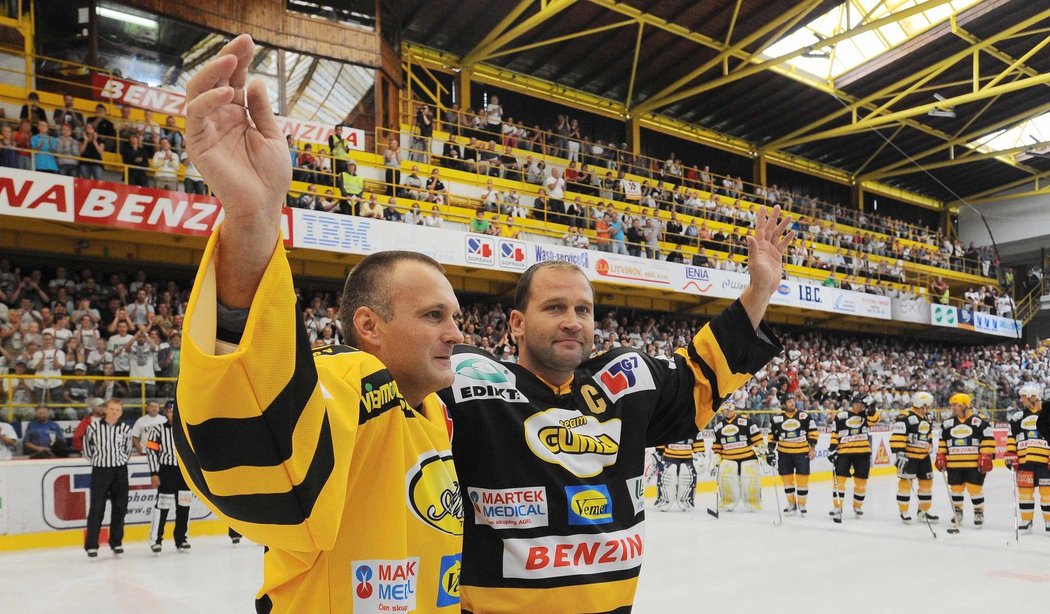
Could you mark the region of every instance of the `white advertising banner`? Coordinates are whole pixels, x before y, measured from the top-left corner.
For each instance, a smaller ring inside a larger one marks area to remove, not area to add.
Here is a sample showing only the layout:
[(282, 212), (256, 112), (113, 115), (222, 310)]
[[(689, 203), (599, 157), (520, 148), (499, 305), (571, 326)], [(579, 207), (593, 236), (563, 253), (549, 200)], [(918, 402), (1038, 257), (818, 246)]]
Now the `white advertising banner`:
[(925, 324), (931, 324), (931, 310), (928, 302), (922, 299), (892, 299), (891, 304), (892, 319), (900, 321), (911, 322)]
[[(92, 467), (82, 459), (56, 459), (52, 460), (21, 460), (0, 462), (0, 494), (3, 498), (4, 516), (0, 516), (0, 534), (17, 534), (86, 528)], [(129, 465), (129, 500), (126, 524), (145, 524), (151, 522), (156, 490), (151, 487), (148, 465), (144, 457), (133, 457)], [(211, 512), (195, 497), (190, 508), (190, 521), (212, 517)], [(108, 508), (102, 526), (109, 526), (109, 513)], [(18, 493), (17, 497), (5, 496), (13, 492)]]
[(958, 310), (952, 306), (935, 303), (930, 305), (931, 321), (933, 325), (944, 327), (957, 328), (959, 324)]

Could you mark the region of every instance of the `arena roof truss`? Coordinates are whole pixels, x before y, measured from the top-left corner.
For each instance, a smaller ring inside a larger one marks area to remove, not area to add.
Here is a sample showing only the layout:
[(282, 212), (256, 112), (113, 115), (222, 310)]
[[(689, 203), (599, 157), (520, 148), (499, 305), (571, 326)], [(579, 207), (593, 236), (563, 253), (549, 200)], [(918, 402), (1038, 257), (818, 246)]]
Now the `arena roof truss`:
[[(755, 154), (807, 160), (864, 186), (881, 184), (917, 198), (952, 204), (961, 197), (982, 197), (1015, 183), (1021, 185), (1050, 171), (1050, 158), (1040, 155), (1050, 133), (1035, 138), (1017, 127), (1050, 111), (1044, 89), (1050, 86), (1050, 6), (1024, 0), (800, 0), (791, 4), (770, 0), (712, 0), (700, 3), (683, 0), (522, 0), (502, 11), (487, 3), (457, 3), (452, 0), (406, 0), (399, 3), (408, 53), (422, 45), (440, 53), (419, 53), (433, 60), (438, 54), (452, 70), (467, 70), (510, 88), (533, 79), (556, 84), (576, 107), (654, 125), (672, 125), (686, 135), (690, 128)], [(1012, 130), (1019, 131), (1011, 143), (988, 145), (992, 138)]]

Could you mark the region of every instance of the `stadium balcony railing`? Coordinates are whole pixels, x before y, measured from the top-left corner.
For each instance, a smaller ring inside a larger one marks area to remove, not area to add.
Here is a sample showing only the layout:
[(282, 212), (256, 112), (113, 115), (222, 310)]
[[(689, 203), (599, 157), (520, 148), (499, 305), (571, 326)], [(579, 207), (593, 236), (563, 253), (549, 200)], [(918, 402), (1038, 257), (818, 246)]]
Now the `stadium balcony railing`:
[[(795, 203), (784, 207), (792, 212), (803, 227), (807, 228), (815, 223), (823, 228), (830, 224), (840, 236), (860, 235), (881, 240), (890, 246), (906, 246), (913, 250), (921, 250), (931, 255), (931, 259), (940, 258), (940, 247), (932, 243), (894, 235), (871, 227), (850, 226), (837, 219), (832, 223), (826, 211), (822, 214)], [(928, 268), (916, 270), (916, 274), (943, 275), (948, 271), (970, 276), (967, 282), (979, 285), (996, 283), (991, 277), (995, 273), (989, 270), (989, 276), (983, 276), (981, 261), (962, 258), (949, 257), (945, 266), (920, 264), (914, 257), (903, 261)], [(725, 205), (737, 203), (745, 209), (763, 205), (765, 201), (754, 197), (745, 190), (739, 193), (739, 197), (730, 197), (701, 189), (698, 181), (688, 188), (706, 199), (720, 198)], [(521, 159), (531, 156), (538, 161), (561, 168), (570, 165), (568, 160), (531, 151), (512, 148), (516, 158)], [(401, 134), (406, 135), (410, 147), (402, 147), (402, 151), (422, 157), (441, 159), (439, 155), (412, 148), (418, 142), (411, 124), (402, 124)], [(627, 178), (640, 184), (646, 182), (672, 188), (678, 187), (670, 182), (628, 173)], [(384, 148), (388, 138), (394, 132), (380, 130), (375, 141), (378, 154)], [(537, 185), (520, 182), (518, 187), (522, 187), (527, 194), (534, 195)], [(437, 131), (432, 139), (441, 142), (447, 141), (448, 135)], [(637, 202), (613, 201), (618, 206), (637, 206)], [(590, 197), (567, 190), (566, 201), (576, 196)], [(612, 170), (606, 168), (590, 169), (597, 174)], [(674, 206), (667, 201), (659, 201), (666, 210)], [(502, 153), (503, 146), (498, 144), (498, 153)], [(850, 211), (839, 207), (840, 212)], [(894, 262), (899, 258), (893, 257), (890, 261)], [(855, 254), (863, 253), (853, 249)], [(497, 135), (489, 133), (494, 139)], [(466, 145), (463, 141), (456, 144)]]
[[(418, 162), (422, 169), (441, 168), (451, 183), (480, 188), (489, 178), (500, 189), (519, 189), (521, 197), (534, 199), (538, 194), (538, 186), (524, 181), (524, 172), (520, 181), (482, 175)], [(956, 277), (950, 269), (903, 260), (904, 269), (917, 283), (896, 284), (892, 286), (920, 296), (925, 295), (928, 282), (933, 276), (942, 275), (951, 280)], [(569, 225), (556, 223), (547, 217), (545, 210), (538, 218), (531, 206), (523, 205), (533, 217), (521, 219), (522, 231), (557, 240), (564, 236)], [(466, 195), (449, 193), (448, 202), (441, 209), (447, 220), (468, 224), (475, 217), (473, 212), (481, 206), (481, 201)], [(788, 264), (788, 270), (790, 275), (823, 282), (829, 278), (841, 280), (851, 276), (862, 282), (875, 283), (879, 279), (859, 274), (831, 273), (822, 269), (814, 269)], [(746, 231), (746, 227), (707, 218), (683, 214), (680, 219), (684, 227), (694, 220), (712, 230), (723, 230), (729, 237), (734, 229)], [(103, 167), (106, 172), (118, 174), (121, 182), (128, 183), (129, 166), (124, 164), (119, 153), (107, 151), (103, 155)], [(115, 125), (117, 134), (113, 143), (118, 151), (122, 143), (122, 121), (138, 124), (144, 120), (144, 112), (132, 108), (129, 119), (116, 118)], [(8, 86), (0, 86), (0, 101), (18, 105), (25, 100), (25, 90)], [(358, 163), (379, 171), (384, 170), (381, 155), (356, 151), (352, 153)], [(898, 259), (842, 248), (845, 254), (858, 259), (866, 259), (874, 265), (883, 260), (892, 267)], [(662, 242), (660, 248), (665, 254), (679, 249), (687, 260), (696, 248), (686, 245), (688, 238), (683, 236), (681, 244), (670, 241)], [(97, 104), (109, 105), (103, 102), (74, 98), (74, 108), (83, 112), (86, 120)], [(61, 96), (39, 89), (42, 108), (61, 106)], [(578, 197), (588, 206), (594, 202), (593, 196), (568, 189), (563, 200), (571, 201)], [(593, 245), (595, 237), (588, 215), (572, 224), (581, 227)], [(712, 254), (715, 258), (743, 261), (742, 255), (731, 256), (733, 247), (727, 242), (724, 249)], [(807, 244), (811, 251), (827, 254), (835, 252), (838, 248), (809, 240)], [(318, 185), (324, 187), (336, 185), (336, 175), (320, 171), (310, 171), (325, 180)], [(380, 181), (368, 180), (365, 187), (376, 192), (391, 193), (390, 188)], [(639, 207), (638, 203), (608, 199), (598, 199), (605, 203), (611, 203), (622, 211), (631, 207)], [(967, 274), (968, 279), (954, 280), (970, 284), (992, 283), (990, 279)], [(392, 133), (381, 130), (374, 141), (378, 149)], [(836, 223), (836, 229), (844, 235), (854, 233), (858, 230)], [(293, 182), (291, 193), (306, 192), (304, 182)], [(964, 262), (959, 268), (979, 270), (978, 262)], [(183, 119), (175, 115), (176, 129), (183, 130)], [(657, 215), (664, 219), (669, 217), (669, 212), (656, 208)], [(184, 167), (180, 166), (177, 180), (182, 181), (185, 176)], [(168, 116), (155, 115), (158, 124)], [(297, 152), (305, 151), (300, 144), (294, 144)], [(741, 202), (748, 207), (755, 207), (755, 202)], [(401, 172), (413, 163), (402, 163)], [(707, 239), (706, 244), (714, 248), (716, 243)], [(962, 305), (961, 301), (953, 298), (950, 303)], [(912, 241), (916, 246), (933, 247)], [(519, 150), (515, 154), (533, 155)], [(77, 157), (78, 161), (96, 162)], [(151, 175), (152, 169), (141, 166)], [(12, 89), (20, 94), (12, 96)], [(431, 155), (440, 161), (441, 156)], [(902, 243), (910, 240), (898, 239)]]
[[(61, 381), (61, 385), (53, 388), (57, 394), (63, 394), (68, 382), (88, 382), (92, 391), (100, 384), (110, 382), (127, 385), (127, 396), (121, 396), (124, 402), (125, 413), (145, 413), (146, 404), (151, 401), (163, 402), (174, 397), (175, 377), (144, 377), (88, 375), (81, 376), (67, 375), (58, 376), (31, 374), (20, 375), (9, 373), (0, 375), (0, 418), (13, 424), (17, 419), (31, 421), (36, 407), (42, 403), (54, 411), (56, 419), (79, 419), (86, 415), (87, 409), (85, 400), (56, 399), (43, 397), (42, 387), (34, 383)], [(28, 401), (15, 401), (26, 394), (32, 395)], [(88, 394), (86, 398), (100, 397), (101, 395)], [(28, 387), (29, 391), (19, 392), (24, 387)]]
[[(795, 202), (785, 208), (815, 217), (837, 213), (836, 224), (860, 228), (861, 216), (866, 216), (872, 228), (861, 228), (866, 232), (871, 231), (894, 239), (894, 228), (906, 230), (905, 239), (929, 248), (938, 249), (939, 245), (921, 240), (923, 236), (937, 234), (929, 229), (885, 216), (857, 211), (841, 205), (810, 198), (804, 198), (814, 206), (807, 208), (803, 202)], [(459, 111), (460, 123), (450, 126), (444, 119), (446, 108), (440, 101), (427, 103), (409, 96), (402, 90), (401, 105), (401, 128), (402, 132), (415, 133), (415, 111), (423, 104), (436, 105), (437, 110), (434, 116), (435, 139), (441, 132), (446, 140), (449, 133), (480, 132), (490, 134), (502, 149), (503, 135), (473, 128), (463, 120), (473, 118), (462, 110)], [(567, 151), (556, 146), (562, 137), (550, 131), (526, 128), (527, 132), (535, 134), (534, 145), (539, 151), (523, 149), (516, 150), (517, 155), (532, 155), (559, 166), (566, 166), (570, 163), (567, 155), (556, 155)], [(631, 165), (635, 172), (627, 172), (628, 176), (635, 181), (656, 180), (665, 161), (614, 147), (609, 143), (602, 146), (607, 151), (612, 151), (615, 160), (629, 160), (635, 158), (638, 162)], [(742, 181), (741, 193), (753, 196), (768, 190), (768, 186)], [(695, 186), (703, 185), (698, 179), (685, 179), (686, 170), (699, 176), (701, 170), (696, 166), (682, 165), (682, 178)], [(716, 189), (722, 189), (724, 180), (734, 180), (733, 177), (710, 172), (712, 186)], [(784, 191), (783, 197), (794, 200), (789, 191)], [(581, 151), (579, 157), (589, 156)], [(709, 194), (713, 190), (703, 190)]]

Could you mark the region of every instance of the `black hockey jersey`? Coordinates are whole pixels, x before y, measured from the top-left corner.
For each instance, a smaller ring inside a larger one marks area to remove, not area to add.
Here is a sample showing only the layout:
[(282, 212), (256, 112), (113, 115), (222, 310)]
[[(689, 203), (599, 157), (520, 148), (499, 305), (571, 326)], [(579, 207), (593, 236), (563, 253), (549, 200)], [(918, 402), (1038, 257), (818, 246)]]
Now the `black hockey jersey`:
[(895, 421), (893, 432), (890, 439), (890, 445), (892, 453), (905, 452), (908, 458), (913, 459), (928, 458), (932, 450), (933, 432), (933, 424), (927, 416), (918, 414), (913, 408), (900, 414)]
[(771, 448), (775, 445), (778, 452), (789, 454), (808, 454), (811, 449), (815, 449), (819, 438), (819, 433), (811, 416), (806, 412), (797, 410), (791, 413), (785, 412), (773, 416), (769, 436)]
[(959, 469), (976, 468), (979, 455), (985, 454), (994, 456), (995, 450), (995, 444), (991, 423), (984, 418), (976, 414), (972, 414), (960, 419), (953, 416), (942, 423), (940, 440), (938, 447), (938, 454), (946, 454), (947, 469)]
[(1037, 423), (1041, 413), (1047, 411), (1048, 403), (1043, 403), (1041, 411), (1033, 411), (1026, 407), (1009, 415), (1010, 432), (1007, 441), (1007, 452), (1018, 454), (1018, 463), (1026, 464), (1047, 466), (1050, 461), (1050, 446), (1046, 437), (1037, 430)]
[(737, 413), (732, 420), (722, 420), (714, 429), (714, 441), (711, 449), (722, 459), (741, 461), (757, 459), (756, 448), (763, 444), (764, 438), (761, 430), (751, 418)]
[(706, 451), (706, 443), (701, 434), (698, 433), (694, 438), (686, 439), (673, 443), (656, 447), (657, 453), (661, 455), (664, 460), (679, 461), (691, 461), (697, 455), (704, 455)]
[(855, 413), (847, 411), (841, 411), (836, 414), (830, 440), (829, 451), (837, 451), (840, 455), (859, 454), (871, 454), (870, 427), (878, 423), (880, 416), (877, 411), (869, 417), (864, 413)]
[(695, 335), (692, 343), (667, 362), (626, 347), (616, 349), (581, 363), (568, 383), (553, 388), (520, 365), (498, 362), (489, 354), (472, 347), (458, 347), (451, 358), (456, 377), (453, 387), (439, 393), (453, 416), (453, 451), (464, 497), (464, 546), (460, 596), (464, 610), (489, 613), (558, 611), (569, 612), (603, 612), (632, 605), (644, 546), (643, 480), (644, 448), (689, 438), (707, 425), (719, 404), (782, 349), (765, 324), (756, 332), (740, 302), (735, 302)]

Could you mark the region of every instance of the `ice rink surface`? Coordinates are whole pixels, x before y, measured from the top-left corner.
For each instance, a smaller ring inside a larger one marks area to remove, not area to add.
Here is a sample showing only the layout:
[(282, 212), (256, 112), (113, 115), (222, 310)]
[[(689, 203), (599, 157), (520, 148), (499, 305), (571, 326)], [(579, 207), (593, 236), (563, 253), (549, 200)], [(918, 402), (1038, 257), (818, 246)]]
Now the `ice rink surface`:
[[(908, 614), (915, 612), (990, 613), (1016, 611), (1045, 612), (1050, 599), (1050, 544), (1037, 513), (1034, 532), (1014, 542), (1010, 473), (1000, 468), (990, 475), (986, 486), (987, 522), (983, 530), (974, 530), (969, 505), (961, 534), (947, 535), (948, 499), (939, 475), (934, 482), (934, 513), (942, 517), (935, 539), (924, 523), (902, 524), (897, 517), (895, 477), (880, 477), (870, 480), (864, 519), (855, 520), (848, 503), (843, 525), (835, 525), (826, 514), (831, 509), (830, 482), (812, 483), (808, 518), (787, 518), (777, 527), (773, 491), (765, 489), (765, 511), (754, 513), (724, 513), (717, 520), (705, 514), (705, 507), (714, 505), (714, 493), (698, 493), (695, 512), (662, 513), (647, 509), (647, 550), (634, 612), (645, 613), (731, 612), (735, 614), (803, 613)], [(89, 561), (81, 549), (41, 550), (0, 554), (0, 612), (137, 614), (250, 613), (260, 580), (262, 548), (246, 542), (233, 546), (226, 537), (195, 538), (191, 554), (177, 554), (167, 539), (165, 553), (154, 557), (143, 542), (126, 543), (127, 554), (118, 561), (104, 545), (97, 560)]]

